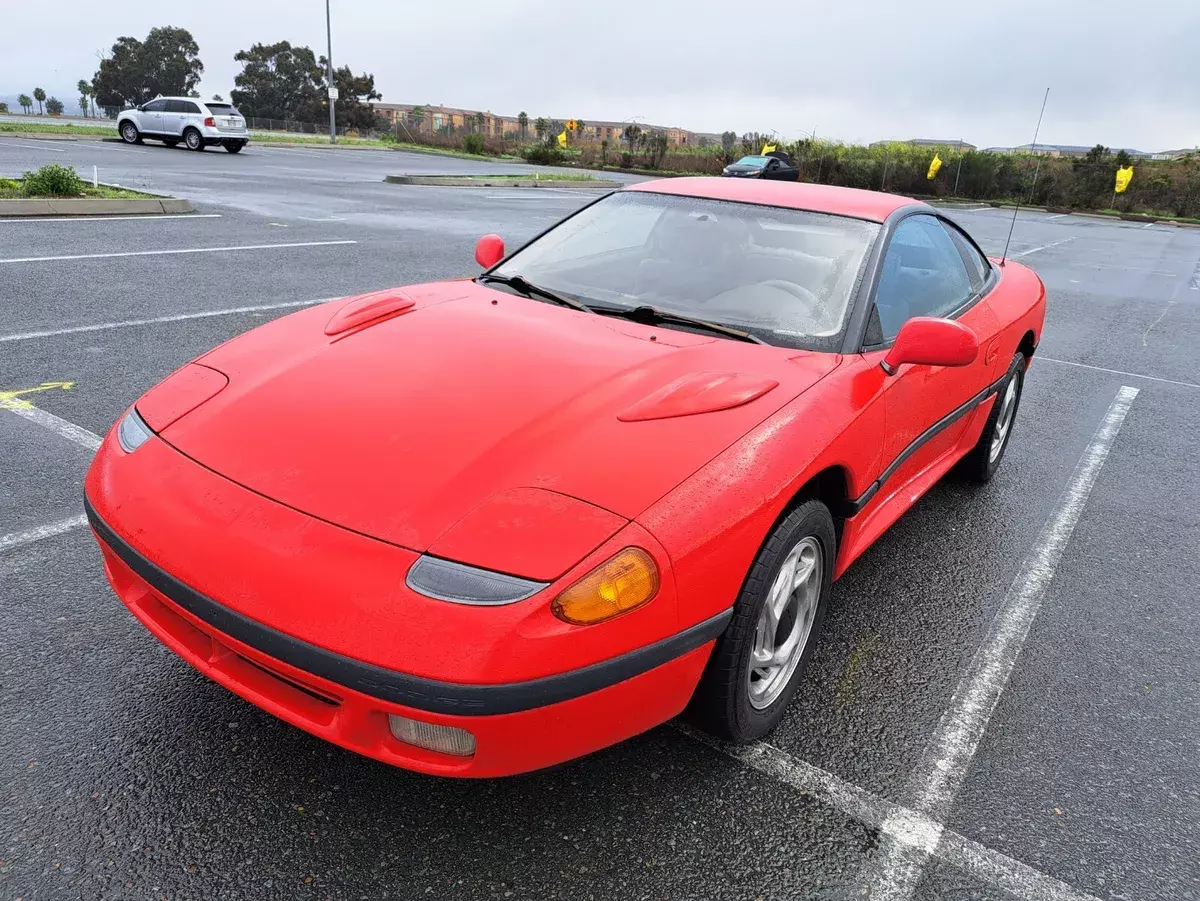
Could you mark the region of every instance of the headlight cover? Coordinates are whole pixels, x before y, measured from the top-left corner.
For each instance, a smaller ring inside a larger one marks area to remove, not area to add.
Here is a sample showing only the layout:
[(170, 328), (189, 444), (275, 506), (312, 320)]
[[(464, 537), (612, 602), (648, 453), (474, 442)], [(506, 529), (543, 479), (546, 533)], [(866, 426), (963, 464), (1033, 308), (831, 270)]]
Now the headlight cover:
[(423, 556), (407, 571), (406, 584), (410, 589), (428, 597), (460, 604), (491, 606), (514, 603), (532, 596), (550, 584), (520, 578), (431, 556)]
[(135, 408), (131, 408), (119, 423), (117, 431), (118, 443), (128, 453), (132, 453), (153, 435), (152, 431), (139, 414)]

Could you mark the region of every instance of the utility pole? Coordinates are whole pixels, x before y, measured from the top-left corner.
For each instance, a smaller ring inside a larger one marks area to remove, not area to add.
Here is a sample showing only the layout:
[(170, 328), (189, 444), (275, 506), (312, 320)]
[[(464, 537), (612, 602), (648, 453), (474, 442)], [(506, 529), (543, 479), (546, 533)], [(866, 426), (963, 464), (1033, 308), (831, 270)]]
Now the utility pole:
[(335, 103), (338, 98), (338, 93), (334, 83), (332, 60), (332, 50), (330, 16), (330, 0), (326, 0), (327, 38), (327, 77), (330, 135), (330, 144), (336, 143), (336, 128)]
[(959, 155), (958, 165), (956, 175), (952, 196), (957, 196), (963, 160), (963, 139), (960, 138), (960, 141), (957, 148)]

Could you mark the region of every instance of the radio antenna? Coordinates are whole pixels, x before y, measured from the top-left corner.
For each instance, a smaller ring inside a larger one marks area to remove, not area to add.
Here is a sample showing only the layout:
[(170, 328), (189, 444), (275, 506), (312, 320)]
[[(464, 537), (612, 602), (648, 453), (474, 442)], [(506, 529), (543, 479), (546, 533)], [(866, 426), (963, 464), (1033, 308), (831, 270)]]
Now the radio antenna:
[[(1030, 150), (1036, 155), (1037, 140), (1040, 133), (1040, 129), (1050, 90), (1049, 86), (1046, 90)], [(1007, 254), (1020, 207), (1020, 201), (1018, 197), (1000, 265), (1004, 266), (1007, 259)], [(1040, 163), (1041, 159), (1039, 154), (1037, 161), (1030, 193), (1030, 201), (1032, 201), (1040, 169)]]

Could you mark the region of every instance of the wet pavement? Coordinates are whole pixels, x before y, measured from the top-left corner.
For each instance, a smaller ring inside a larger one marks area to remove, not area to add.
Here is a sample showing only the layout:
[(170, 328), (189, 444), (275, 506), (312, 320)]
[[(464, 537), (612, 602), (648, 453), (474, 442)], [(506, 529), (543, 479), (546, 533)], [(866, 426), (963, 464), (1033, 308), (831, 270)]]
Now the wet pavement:
[[(442, 781), (399, 771), (340, 750), (276, 720), (200, 676), (151, 637), (108, 590), (93, 540), (84, 528), (6, 547), (5, 538), (78, 515), (88, 451), (50, 430), (0, 411), (5, 489), (0, 500), (0, 851), (0, 899), (549, 898), (760, 899), (860, 897), (885, 856), (882, 826), (919, 804), (912, 780), (947, 707), (1121, 387), (1138, 388), (1047, 586), (1040, 609), (943, 824), (936, 823), (911, 892), (913, 898), (1183, 899), (1200, 897), (1200, 624), (1200, 480), (1197, 476), (1200, 382), (1192, 354), (1200, 339), (1200, 292), (1188, 286), (1200, 258), (1200, 231), (1020, 212), (1009, 253), (1041, 274), (1050, 292), (1048, 319), (1003, 468), (987, 487), (943, 480), (840, 579), (806, 683), (768, 747), (738, 757), (672, 724), (556, 770), (486, 783)], [(296, 304), (414, 281), (472, 274), (474, 238), (491, 230), (519, 243), (595, 196), (590, 191), (415, 188), (381, 184), (384, 173), (490, 171), (488, 164), (411, 154), (255, 148), (233, 155), (82, 142), (68, 146), (6, 140), (0, 147), (0, 176), (49, 161), (102, 166), (102, 178), (191, 197), (204, 217), (88, 222), (0, 222), (0, 392), (71, 380), (73, 389), (40, 392), (39, 408), (100, 434), (139, 393), (188, 359)], [(989, 209), (950, 211), (993, 254), (1002, 251), (1012, 213)], [(165, 248), (188, 253), (132, 257), (114, 255)], [(49, 255), (88, 259), (19, 262)]]

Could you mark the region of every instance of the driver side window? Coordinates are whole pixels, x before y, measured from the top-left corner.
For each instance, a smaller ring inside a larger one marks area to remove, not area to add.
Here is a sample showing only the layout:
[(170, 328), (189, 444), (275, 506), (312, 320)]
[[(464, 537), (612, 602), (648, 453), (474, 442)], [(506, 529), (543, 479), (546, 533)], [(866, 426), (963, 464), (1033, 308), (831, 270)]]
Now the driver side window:
[(867, 344), (883, 344), (895, 338), (904, 322), (916, 316), (945, 317), (964, 305), (975, 291), (960, 254), (949, 236), (933, 216), (915, 215), (903, 220), (894, 231), (885, 254), (866, 339)]

